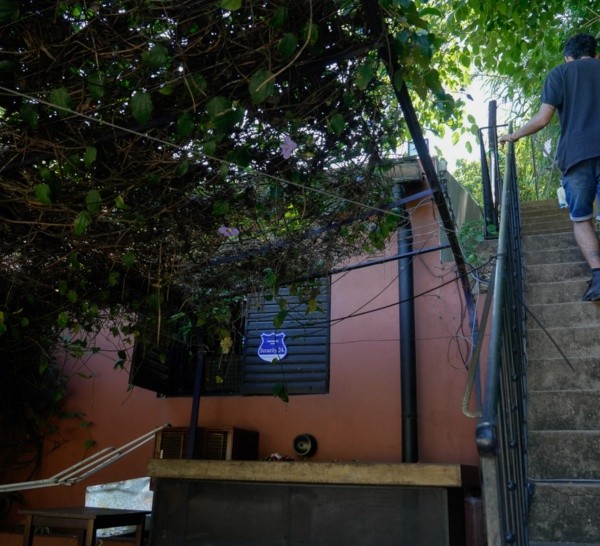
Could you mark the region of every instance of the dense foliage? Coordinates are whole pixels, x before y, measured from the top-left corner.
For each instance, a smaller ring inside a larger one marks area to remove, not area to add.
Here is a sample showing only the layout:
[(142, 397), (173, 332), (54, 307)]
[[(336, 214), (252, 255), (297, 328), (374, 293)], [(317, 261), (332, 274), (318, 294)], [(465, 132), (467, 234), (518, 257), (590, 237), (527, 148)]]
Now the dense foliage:
[[(440, 67), (445, 85), (452, 85), (454, 90), (469, 79), (465, 74), (475, 77), (485, 89), (490, 98), (494, 98), (509, 120), (519, 127), (539, 109), (542, 84), (549, 70), (564, 61), (562, 52), (565, 40), (573, 34), (584, 32), (599, 36), (600, 13), (589, 2), (582, 0), (531, 2), (520, 0), (500, 3), (487, 0), (423, 0), (422, 6), (434, 7), (443, 15), (429, 18), (431, 28), (443, 35), (445, 44), (436, 51), (433, 62)], [(558, 121), (555, 116), (552, 124), (537, 135), (520, 141), (516, 146), (518, 175), (522, 198), (527, 200), (553, 197), (559, 184), (559, 174), (553, 161), (558, 140)], [(469, 168), (462, 164), (456, 178), (472, 190), (480, 184), (475, 167)], [(466, 127), (460, 127), (453, 133), (454, 143), (464, 138), (463, 133), (474, 121), (469, 119)], [(501, 128), (500, 133), (506, 132), (506, 128)]]
[[(106, 0), (102, 1), (0, 0), (0, 180), (1, 216), (0, 359), (3, 369), (15, 369), (11, 382), (22, 375), (24, 386), (2, 397), (2, 403), (18, 408), (36, 404), (29, 414), (42, 419), (55, 412), (64, 394), (53, 361), (57, 339), (67, 331), (66, 349), (76, 357), (95, 350), (84, 335), (109, 320), (116, 335), (138, 334), (135, 317), (150, 316), (155, 327), (146, 329), (158, 338), (172, 314), (186, 313), (182, 324), (203, 326), (224, 347), (228, 347), (231, 301), (252, 290), (308, 280), (327, 273), (331, 266), (360, 251), (381, 246), (399, 218), (382, 208), (390, 202), (392, 188), (383, 175), (387, 158), (401, 142), (405, 128), (392, 99), (392, 87), (379, 55), (385, 49), (405, 68), (395, 83), (406, 82), (444, 120), (453, 116), (453, 101), (444, 91), (430, 60), (439, 43), (412, 1), (214, 1)], [(31, 385), (44, 384), (47, 396), (30, 399)], [(120, 351), (114, 365), (123, 366), (126, 354)], [(309, 284), (305, 297), (315, 297)]]

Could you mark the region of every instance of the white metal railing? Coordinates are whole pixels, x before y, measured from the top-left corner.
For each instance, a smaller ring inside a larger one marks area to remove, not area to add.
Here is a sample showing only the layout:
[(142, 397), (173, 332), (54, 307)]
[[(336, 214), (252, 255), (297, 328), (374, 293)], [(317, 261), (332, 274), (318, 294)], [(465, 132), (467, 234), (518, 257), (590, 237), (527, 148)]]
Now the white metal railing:
[(169, 425), (165, 424), (158, 427), (131, 441), (118, 448), (112, 447), (105, 448), (60, 472), (51, 477), (43, 479), (9, 484), (0, 484), (0, 493), (17, 491), (61, 485), (71, 486), (83, 480), (102, 469), (153, 439), (156, 433)]

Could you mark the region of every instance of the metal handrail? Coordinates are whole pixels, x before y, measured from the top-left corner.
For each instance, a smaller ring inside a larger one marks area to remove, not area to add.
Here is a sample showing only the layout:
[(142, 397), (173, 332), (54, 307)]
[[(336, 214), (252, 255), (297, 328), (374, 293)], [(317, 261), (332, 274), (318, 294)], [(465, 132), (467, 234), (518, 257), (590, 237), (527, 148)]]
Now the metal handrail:
[(497, 258), (493, 282), (494, 288), (485, 391), (482, 410), (482, 418), (477, 427), (476, 439), (480, 457), (488, 546), (520, 545), (528, 546), (528, 511), (529, 505), (527, 476), (526, 383), (526, 357), (524, 349), (525, 331), (525, 311), (521, 304), (523, 289), (519, 203), (515, 164), (514, 146), (511, 142), (508, 146), (501, 201), (499, 202), (500, 218)]
[(19, 491), (61, 485), (71, 486), (81, 481), (102, 469), (141, 446), (154, 439), (156, 433), (169, 425), (165, 424), (158, 427), (129, 442), (118, 448), (112, 447), (105, 448), (95, 453), (79, 462), (49, 478), (9, 484), (0, 484), (0, 493)]

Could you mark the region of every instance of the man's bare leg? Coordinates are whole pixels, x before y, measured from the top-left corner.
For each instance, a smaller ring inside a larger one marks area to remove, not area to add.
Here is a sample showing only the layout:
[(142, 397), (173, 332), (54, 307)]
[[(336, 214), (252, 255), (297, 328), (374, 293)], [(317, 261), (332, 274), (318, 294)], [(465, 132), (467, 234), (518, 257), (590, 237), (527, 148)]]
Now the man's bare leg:
[(600, 242), (596, 234), (591, 220), (580, 222), (573, 222), (575, 239), (584, 257), (592, 270), (592, 278), (589, 282), (589, 286), (583, 296), (583, 301), (600, 301)]
[(577, 243), (583, 255), (591, 269), (595, 269), (600, 268), (600, 242), (593, 227), (592, 220), (590, 220), (579, 222), (573, 222), (574, 234)]

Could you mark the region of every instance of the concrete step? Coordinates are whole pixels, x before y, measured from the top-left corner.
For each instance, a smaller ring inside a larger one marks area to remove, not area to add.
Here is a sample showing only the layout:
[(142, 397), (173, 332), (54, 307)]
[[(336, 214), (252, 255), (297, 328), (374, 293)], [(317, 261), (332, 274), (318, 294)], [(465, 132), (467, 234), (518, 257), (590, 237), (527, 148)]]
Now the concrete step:
[(558, 303), (581, 302), (583, 294), (588, 286), (586, 281), (590, 279), (586, 277), (584, 278), (578, 278), (562, 281), (557, 281), (525, 285), (525, 301), (526, 305)]
[(600, 390), (600, 355), (588, 358), (568, 358), (574, 369), (570, 368), (562, 357), (544, 359), (528, 358), (527, 381), (529, 390), (550, 390), (554, 391), (579, 389), (586, 390)]
[(567, 431), (596, 430), (600, 431), (600, 404), (597, 403), (600, 398), (600, 390), (562, 390), (558, 391), (550, 390), (544, 391), (528, 389), (528, 425), (530, 431), (555, 430)]
[(529, 357), (534, 359), (559, 358), (562, 356), (554, 345), (550, 340), (550, 338), (556, 342), (567, 357), (584, 358), (597, 358), (600, 354), (600, 326), (584, 326), (575, 328), (549, 328), (545, 331), (540, 329), (530, 330), (527, 336), (527, 352)]
[(523, 252), (532, 251), (558, 249), (576, 248), (577, 246), (572, 232), (563, 232), (555, 234), (545, 234), (527, 235), (523, 237)]
[(530, 545), (546, 546), (550, 544), (560, 544), (564, 546), (598, 546), (600, 542), (600, 484), (594, 483), (543, 483), (536, 483), (531, 507), (529, 529)]
[(550, 207), (557, 208), (558, 206), (558, 202), (556, 198), (550, 198), (550, 199), (531, 201), (524, 201), (520, 203), (521, 211), (536, 210), (547, 208), (552, 208)]
[(569, 328), (573, 325), (582, 326), (587, 326), (598, 325), (600, 322), (600, 302), (589, 302), (578, 301), (574, 302), (569, 302), (553, 304), (539, 304), (527, 305), (530, 311), (537, 321), (528, 316), (527, 329), (538, 329), (542, 327), (547, 328), (556, 327)]
[(573, 262), (577, 262), (583, 260), (583, 257), (579, 248), (574, 245), (568, 248), (558, 249), (549, 249), (543, 248), (538, 250), (523, 252), (523, 261), (529, 265)]
[[(600, 430), (529, 430), (528, 437), (528, 461), (529, 477), (533, 479), (595, 479), (600, 480), (600, 459), (597, 455), (600, 451)], [(600, 527), (600, 512), (598, 512), (598, 523)]]
[(522, 214), (521, 220), (524, 227), (543, 226), (547, 224), (554, 224), (572, 229), (572, 222), (570, 219), (568, 212), (561, 211), (550, 211), (533, 214)]
[(550, 235), (558, 233), (571, 233), (573, 230), (564, 229), (554, 226), (547, 226), (544, 228), (534, 229), (530, 229), (526, 228), (522, 229), (522, 234), (526, 236), (537, 235)]
[(548, 217), (541, 217), (522, 225), (522, 235), (529, 235), (539, 233), (568, 232), (573, 230), (572, 224), (569, 219)]
[(558, 207), (558, 203), (555, 202), (549, 206), (542, 206), (535, 208), (529, 208), (521, 209), (521, 219), (522, 223), (528, 223), (536, 220), (540, 218), (566, 218), (570, 221), (568, 209), (562, 209)]
[(524, 279), (527, 284), (543, 283), (577, 279), (591, 279), (591, 271), (589, 266), (583, 259), (582, 261), (559, 263), (540, 264), (524, 265)]

